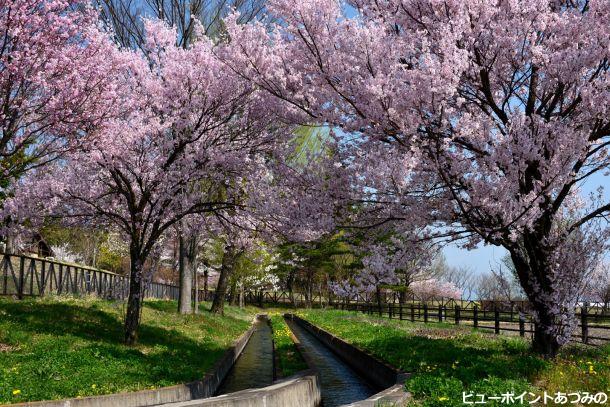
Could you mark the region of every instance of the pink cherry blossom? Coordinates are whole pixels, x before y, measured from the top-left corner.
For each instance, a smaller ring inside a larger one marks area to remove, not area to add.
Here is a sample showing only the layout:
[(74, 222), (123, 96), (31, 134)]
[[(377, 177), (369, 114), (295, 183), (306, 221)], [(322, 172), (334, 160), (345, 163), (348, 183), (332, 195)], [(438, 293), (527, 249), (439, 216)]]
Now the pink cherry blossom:
[(608, 199), (573, 210), (580, 200), (578, 185), (595, 174), (601, 174), (608, 169), (608, 144), (610, 139), (609, 38), (610, 3), (606, 1), (575, 1), (519, 0), (495, 2), (472, 0), (348, 0), (357, 16), (350, 16), (339, 0), (271, 1), (268, 8), (278, 22), (271, 30), (259, 24), (237, 25), (235, 15), (226, 22), (233, 52), (227, 52), (226, 64), (268, 92), (268, 102), (287, 122), (324, 124), (344, 131), (345, 165), (353, 170), (350, 182), (357, 202), (364, 203), (365, 221), (402, 223), (404, 228), (424, 229), (430, 238), (460, 240), (465, 247), (474, 247), (480, 242), (504, 246), (509, 252), (537, 319), (534, 349), (547, 356), (554, 356), (573, 325), (572, 310), (577, 300), (572, 289), (573, 278), (562, 278), (573, 273), (582, 278), (585, 270), (572, 271), (564, 267), (566, 248), (582, 233), (581, 228), (610, 211)]

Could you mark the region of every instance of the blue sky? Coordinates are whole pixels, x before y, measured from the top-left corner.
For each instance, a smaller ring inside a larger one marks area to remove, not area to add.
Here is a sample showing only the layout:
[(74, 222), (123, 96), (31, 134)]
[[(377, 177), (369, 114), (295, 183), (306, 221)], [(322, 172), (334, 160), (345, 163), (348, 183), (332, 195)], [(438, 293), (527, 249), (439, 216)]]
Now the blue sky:
[(468, 250), (459, 248), (455, 245), (451, 244), (443, 248), (443, 252), (449, 265), (455, 267), (465, 267), (471, 270), (476, 274), (482, 274), (497, 266), (501, 259), (507, 252), (503, 247), (488, 245), (485, 246), (481, 245), (477, 248), (472, 250)]
[[(507, 252), (504, 248), (490, 245), (480, 245), (476, 249), (468, 250), (459, 248), (455, 245), (448, 245), (442, 250), (449, 265), (457, 267), (467, 267), (473, 270), (477, 274), (485, 273), (497, 265), (501, 259)], [(583, 196), (595, 191), (600, 186), (604, 187), (604, 196), (606, 201), (610, 201), (610, 177), (599, 173), (590, 177), (585, 183), (581, 185)]]

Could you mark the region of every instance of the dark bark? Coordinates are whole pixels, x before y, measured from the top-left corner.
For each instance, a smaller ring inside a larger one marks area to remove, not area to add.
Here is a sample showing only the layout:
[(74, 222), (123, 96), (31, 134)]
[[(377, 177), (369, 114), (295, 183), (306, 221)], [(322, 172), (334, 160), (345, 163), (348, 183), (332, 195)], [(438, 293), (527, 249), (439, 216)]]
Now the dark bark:
[(236, 255), (234, 247), (229, 244), (225, 249), (220, 270), (218, 283), (216, 289), (210, 312), (224, 315), (224, 303), (229, 281), (234, 268), (234, 262)]
[(375, 295), (378, 309), (379, 315), (380, 316), (382, 316), (382, 311), (383, 311), (382, 307), (381, 288), (378, 286), (377, 285)]
[(143, 289), (142, 285), (143, 277), (143, 268), (146, 258), (136, 246), (130, 249), (130, 261), (131, 265), (130, 274), (129, 293), (127, 303), (127, 308), (124, 327), (125, 335), (125, 344), (132, 345), (136, 343), (138, 338), (138, 330), (140, 322), (142, 299)]
[(305, 291), (304, 289), (305, 296), (306, 308), (312, 308), (313, 286), (313, 282), (312, 273), (308, 272), (307, 271), (307, 276), (305, 280)]
[(295, 271), (291, 270), (288, 275), (287, 282), (287, 288), (289, 293), (289, 297), (291, 304), (295, 309), (297, 306), (295, 299), (293, 287), (294, 283), (294, 272)]
[(233, 306), (237, 305), (237, 284), (235, 281), (231, 284), (230, 291), (230, 305)]
[(203, 276), (204, 280), (203, 291), (203, 300), (206, 301), (208, 297), (208, 285), (209, 271), (207, 266), (204, 270), (204, 274)]
[(544, 327), (551, 327), (555, 325), (554, 317), (550, 315), (546, 312), (546, 309), (538, 308), (536, 310), (538, 314), (538, 323), (535, 325), (534, 334), (532, 345), (533, 350), (545, 358), (554, 358), (558, 353), (561, 346), (556, 335), (547, 331)]
[(555, 358), (561, 346), (559, 342), (559, 334), (562, 328), (555, 315), (551, 313), (551, 308), (558, 304), (553, 304), (543, 298), (553, 298), (553, 288), (547, 273), (548, 267), (547, 263), (548, 255), (538, 239), (536, 242), (532, 236), (527, 235), (520, 246), (509, 248), (514, 266), (522, 287), (537, 318), (532, 345), (534, 351), (545, 358)]

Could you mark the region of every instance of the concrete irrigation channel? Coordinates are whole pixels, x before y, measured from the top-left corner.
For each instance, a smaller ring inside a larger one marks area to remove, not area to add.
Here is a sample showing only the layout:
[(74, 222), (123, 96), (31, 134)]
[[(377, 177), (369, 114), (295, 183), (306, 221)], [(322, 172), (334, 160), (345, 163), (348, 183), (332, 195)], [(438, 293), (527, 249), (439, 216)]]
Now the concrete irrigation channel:
[(356, 406), (360, 407), (387, 406), (402, 406), (408, 401), (409, 395), (402, 384), (405, 378), (400, 372), (325, 331), (296, 316), (287, 314), (286, 321), (293, 334), (293, 339), (299, 351), (304, 357), (309, 369), (287, 378), (272, 383), (273, 357), (272, 333), (267, 320), (263, 317), (258, 320), (248, 343), (221, 385), (215, 397), (165, 405), (169, 407), (285, 407), (315, 407)]
[(341, 405), (346, 406), (370, 407), (379, 406), (402, 406), (407, 404), (411, 396), (405, 389), (404, 382), (408, 375), (381, 361), (369, 354), (322, 329), (295, 315), (286, 314), (286, 321), (296, 337), (297, 346), (310, 366), (316, 369), (320, 378), (322, 394), (322, 402), (325, 407)]
[(382, 406), (402, 406), (408, 401), (409, 395), (404, 389), (404, 376), (391, 367), (325, 331), (294, 315), (286, 315), (286, 320), (293, 333), (293, 340), (310, 368), (289, 377), (274, 381), (274, 359), (273, 336), (267, 315), (259, 315), (249, 330), (240, 337), (202, 380), (158, 389), (83, 398), (25, 403), (15, 406), (60, 407), (137, 407), (154, 406), (177, 407), (316, 407), (320, 406), (329, 407), (344, 405), (365, 407)]
[(259, 388), (268, 386), (273, 383), (273, 336), (271, 328), (267, 319), (263, 318), (258, 318), (254, 324), (255, 329), (242, 352), (216, 392), (216, 395), (222, 395), (252, 388)]
[(288, 319), (287, 324), (301, 344), (302, 353), (308, 355), (308, 363), (313, 364), (319, 375), (321, 386), (322, 400), (324, 407), (331, 407), (338, 406), (365, 399), (376, 393), (376, 389), (367, 384), (365, 379), (352, 369), (334, 353), (329, 347), (324, 344), (313, 334), (292, 320)]

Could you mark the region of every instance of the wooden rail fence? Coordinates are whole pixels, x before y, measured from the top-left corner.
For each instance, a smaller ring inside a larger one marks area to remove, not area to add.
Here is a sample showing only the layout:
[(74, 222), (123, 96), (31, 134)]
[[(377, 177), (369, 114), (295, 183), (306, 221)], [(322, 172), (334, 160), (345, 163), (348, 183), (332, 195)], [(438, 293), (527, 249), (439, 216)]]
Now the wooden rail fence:
[[(342, 303), (335, 304), (334, 308), (361, 312), (373, 315), (374, 314), (392, 319), (407, 320), (413, 322), (421, 322), (428, 323), (437, 322), (468, 326), (479, 329), (492, 331), (496, 334), (507, 332), (523, 337), (533, 335), (535, 323), (530, 313), (512, 308), (508, 310), (495, 309), (488, 310), (477, 305), (467, 308), (456, 305), (448, 307), (443, 305), (430, 305), (426, 303), (413, 304), (386, 304), (380, 309), (376, 304), (366, 303)], [(576, 313), (579, 322), (576, 329), (572, 334), (572, 341), (595, 345), (610, 342), (610, 315), (584, 305)]]
[[(261, 306), (267, 305), (287, 307), (294, 306), (328, 307), (374, 314), (393, 319), (408, 320), (414, 322), (438, 322), (469, 326), (480, 329), (492, 331), (497, 334), (506, 332), (521, 336), (532, 335), (534, 331), (534, 322), (525, 302), (507, 303), (496, 303), (488, 301), (471, 301), (447, 299), (441, 299), (430, 302), (417, 301), (412, 298), (410, 303), (397, 303), (395, 296), (386, 297), (381, 308), (369, 301), (334, 301), (321, 295), (307, 297), (301, 293), (295, 293), (260, 291), (249, 291), (245, 293), (245, 303)], [(30, 296), (41, 296), (55, 294), (95, 295), (101, 298), (125, 300), (128, 294), (129, 278), (108, 271), (53, 260), (14, 254), (3, 254), (0, 275), (0, 296), (14, 296), (21, 299)], [(577, 310), (578, 326), (571, 338), (575, 341), (590, 344), (598, 344), (610, 342), (610, 314), (607, 309), (584, 305)], [(144, 297), (177, 300), (179, 296), (179, 287), (175, 285), (151, 282), (144, 286)], [(205, 293), (201, 289), (198, 293), (199, 300), (213, 299), (214, 291)]]
[[(102, 298), (115, 299), (124, 299), (128, 296), (129, 278), (103, 270), (41, 258), (11, 254), (3, 254), (0, 275), (0, 295), (7, 296), (15, 296), (19, 299), (30, 296), (42, 296), (50, 294), (74, 294), (78, 295), (93, 294)], [(177, 299), (179, 287), (174, 285), (151, 282), (145, 284), (144, 293), (146, 298), (156, 298)]]

